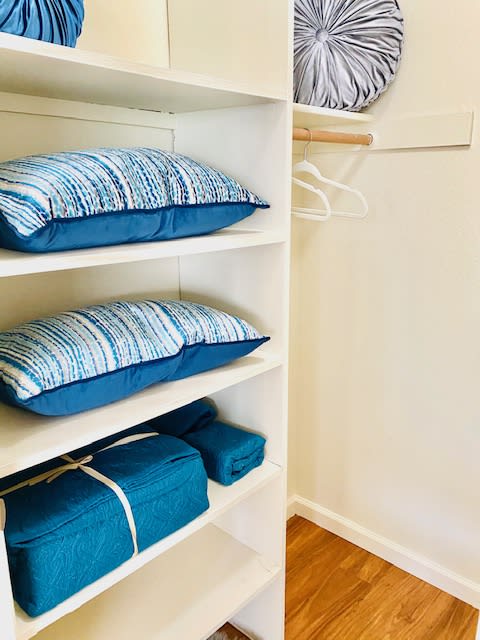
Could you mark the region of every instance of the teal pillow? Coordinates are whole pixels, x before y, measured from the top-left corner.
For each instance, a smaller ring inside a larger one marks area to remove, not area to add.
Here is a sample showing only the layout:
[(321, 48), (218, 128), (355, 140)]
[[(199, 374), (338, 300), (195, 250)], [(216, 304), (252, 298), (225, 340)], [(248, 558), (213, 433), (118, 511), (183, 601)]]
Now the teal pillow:
[(139, 302), (121, 301), (63, 313), (56, 316), (27, 323), (0, 334), (0, 401), (44, 415), (68, 415), (117, 401), (160, 381), (178, 380), (222, 365), (251, 352), (269, 339), (242, 319), (202, 305), (183, 301), (144, 300)]
[(233, 224), (249, 216), (258, 208), (268, 208), (268, 204), (243, 187), (235, 180), (219, 171), (181, 155), (151, 148), (103, 149), (33, 156), (0, 163), (0, 247), (25, 252), (47, 252), (128, 243), (164, 240), (205, 234)]

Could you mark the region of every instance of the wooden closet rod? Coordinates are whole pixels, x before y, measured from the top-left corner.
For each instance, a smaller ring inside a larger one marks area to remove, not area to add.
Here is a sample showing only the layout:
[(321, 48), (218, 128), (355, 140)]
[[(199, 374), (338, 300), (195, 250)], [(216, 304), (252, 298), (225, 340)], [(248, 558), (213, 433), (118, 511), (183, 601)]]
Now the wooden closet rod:
[(330, 131), (318, 131), (300, 128), (293, 128), (293, 140), (308, 142), (319, 142), (330, 143), (347, 144), (368, 146), (372, 144), (373, 140), (373, 134), (364, 134), (346, 133)]

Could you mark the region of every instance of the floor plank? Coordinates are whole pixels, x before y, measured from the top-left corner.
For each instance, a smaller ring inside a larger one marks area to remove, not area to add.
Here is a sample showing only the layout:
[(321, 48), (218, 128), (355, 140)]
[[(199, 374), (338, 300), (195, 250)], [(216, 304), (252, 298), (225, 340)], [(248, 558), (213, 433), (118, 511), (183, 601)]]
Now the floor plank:
[(288, 523), (287, 546), (286, 640), (474, 640), (478, 614), (475, 609), (382, 560), (295, 515)]

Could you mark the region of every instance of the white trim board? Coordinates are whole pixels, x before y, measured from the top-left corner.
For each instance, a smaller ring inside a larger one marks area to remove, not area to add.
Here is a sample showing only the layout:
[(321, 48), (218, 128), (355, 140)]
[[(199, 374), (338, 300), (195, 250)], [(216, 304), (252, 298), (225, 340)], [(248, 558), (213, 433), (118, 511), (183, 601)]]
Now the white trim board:
[(0, 112), (56, 117), (66, 119), (90, 121), (158, 129), (176, 129), (176, 118), (174, 114), (98, 104), (77, 102), (50, 98), (0, 92)]
[(373, 130), (374, 142), (371, 147), (371, 151), (421, 149), (426, 149), (444, 147), (467, 147), (472, 144), (474, 117), (473, 111), (409, 116), (396, 119), (386, 120), (380, 124), (377, 131)]
[(296, 495), (293, 495), (288, 498), (287, 503), (287, 521), (291, 518), (296, 515), (300, 515), (297, 510), (297, 502), (300, 498)]
[[(359, 123), (353, 127), (350, 122), (340, 126), (330, 127), (332, 130), (349, 131), (356, 133), (372, 133), (374, 141), (370, 147), (348, 145), (348, 150), (345, 145), (331, 144), (314, 144), (311, 151), (310, 156), (319, 160), (321, 155), (325, 153), (333, 153), (342, 154), (356, 152), (367, 154), (374, 152), (401, 151), (442, 148), (467, 148), (472, 145), (475, 116), (474, 111), (465, 111), (441, 114), (413, 115), (395, 119), (382, 119), (369, 124)], [(293, 147), (295, 156), (303, 154), (304, 143), (296, 142)]]
[[(475, 607), (480, 609), (480, 584), (467, 579), (432, 561), (364, 527), (301, 496), (295, 495), (288, 500), (288, 517), (298, 515), (385, 560), (416, 577)], [(480, 630), (477, 640), (480, 640)]]

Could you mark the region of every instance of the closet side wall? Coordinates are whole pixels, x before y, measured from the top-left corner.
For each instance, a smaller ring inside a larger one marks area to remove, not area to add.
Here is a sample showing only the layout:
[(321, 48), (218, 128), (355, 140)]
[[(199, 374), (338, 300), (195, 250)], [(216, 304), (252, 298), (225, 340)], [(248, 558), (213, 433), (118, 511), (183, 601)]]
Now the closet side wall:
[(169, 67), (169, 48), (168, 33), (167, 0), (143, 0), (139, 2), (135, 0), (85, 0), (85, 19), (81, 36), (78, 42), (78, 48), (123, 58), (131, 61), (165, 67)]
[[(457, 595), (480, 606), (480, 510), (478, 506), (480, 431), (480, 298), (479, 131), (475, 127), (473, 148), (461, 148), (315, 155), (315, 159), (326, 174), (359, 187), (369, 198), (372, 213), (365, 223), (337, 219), (325, 224), (294, 222), (294, 315), (292, 339), (291, 425), (296, 443), (294, 487), (303, 513)], [(404, 60), (396, 83), (372, 110), (380, 127), (386, 118), (473, 110), (480, 102), (480, 84), (475, 81), (479, 48), (477, 35), (471, 25), (480, 23), (480, 5), (464, 0), (438, 9), (437, 0), (400, 0), (406, 19), (406, 40)]]

